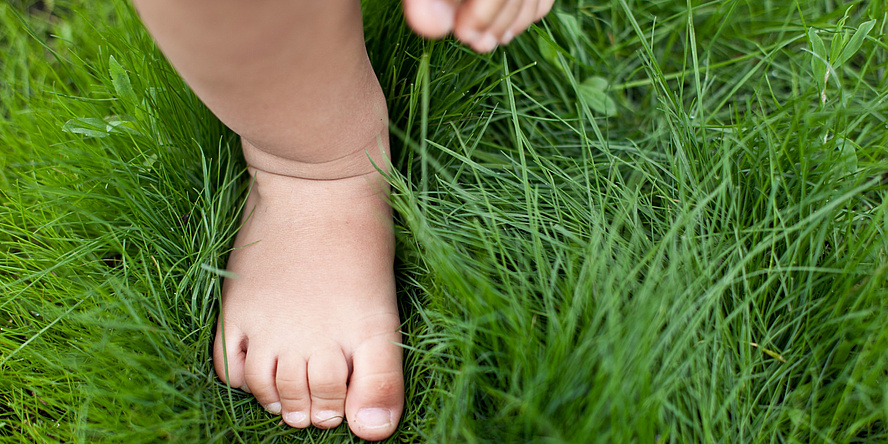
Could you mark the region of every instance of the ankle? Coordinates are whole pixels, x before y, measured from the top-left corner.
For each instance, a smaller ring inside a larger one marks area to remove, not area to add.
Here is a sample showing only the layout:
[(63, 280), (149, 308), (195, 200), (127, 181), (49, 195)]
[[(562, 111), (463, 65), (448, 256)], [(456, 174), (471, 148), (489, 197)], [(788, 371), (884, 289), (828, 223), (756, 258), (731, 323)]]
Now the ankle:
[[(319, 126), (310, 124), (303, 126), (298, 122), (293, 122), (293, 128), (271, 127), (257, 134), (246, 134), (242, 136), (242, 146), (245, 159), (251, 167), (276, 174), (309, 179), (337, 179), (365, 175), (380, 169), (387, 172), (390, 157), (389, 142), (388, 113), (386, 99), (368, 61), (367, 70), (359, 81), (362, 98), (360, 107), (342, 109), (336, 117)], [(293, 137), (285, 137), (288, 132)]]
[(372, 140), (357, 148), (343, 153), (331, 154), (327, 159), (302, 159), (298, 157), (284, 157), (262, 150), (242, 137), (242, 144), (243, 154), (248, 165), (254, 169), (279, 175), (305, 179), (324, 180), (341, 179), (366, 175), (381, 170), (385, 172), (389, 171), (390, 153), (387, 126), (384, 131), (380, 131)]

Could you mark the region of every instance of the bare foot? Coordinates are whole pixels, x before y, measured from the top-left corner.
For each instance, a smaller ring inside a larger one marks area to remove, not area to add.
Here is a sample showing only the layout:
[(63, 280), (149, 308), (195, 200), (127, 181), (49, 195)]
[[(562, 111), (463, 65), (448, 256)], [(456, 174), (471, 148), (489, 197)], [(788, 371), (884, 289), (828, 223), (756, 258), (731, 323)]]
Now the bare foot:
[(508, 44), (512, 39), (548, 13), (555, 0), (403, 0), (405, 16), (411, 27), (420, 35), (430, 38), (440, 38), (452, 32), (461, 41), (479, 52), (490, 52), (498, 45)]
[(352, 431), (362, 439), (377, 440), (390, 436), (397, 427), (404, 403), (399, 324), (393, 273), (393, 237), (391, 213), (387, 201), (387, 185), (376, 172), (344, 179), (314, 180), (278, 175), (249, 168), (255, 180), (246, 204), (246, 221), (239, 232), (227, 268), (238, 276), (224, 281), (222, 310), (218, 327), (214, 351), (215, 369), (222, 380), (252, 393), (269, 412), (280, 415), (289, 426), (331, 428), (339, 425), (345, 416)]

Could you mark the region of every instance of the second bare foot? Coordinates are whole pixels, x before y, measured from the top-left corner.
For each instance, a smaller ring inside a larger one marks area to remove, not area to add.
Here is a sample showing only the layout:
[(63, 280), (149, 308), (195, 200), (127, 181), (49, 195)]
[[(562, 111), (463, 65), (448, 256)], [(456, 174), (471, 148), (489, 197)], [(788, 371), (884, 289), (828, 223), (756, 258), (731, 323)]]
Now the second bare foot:
[(403, 0), (404, 13), (408, 23), (418, 34), (430, 38), (440, 38), (452, 32), (458, 39), (478, 52), (490, 52), (498, 45), (508, 44), (513, 38), (524, 31), (533, 23), (545, 16), (552, 7), (555, 0)]

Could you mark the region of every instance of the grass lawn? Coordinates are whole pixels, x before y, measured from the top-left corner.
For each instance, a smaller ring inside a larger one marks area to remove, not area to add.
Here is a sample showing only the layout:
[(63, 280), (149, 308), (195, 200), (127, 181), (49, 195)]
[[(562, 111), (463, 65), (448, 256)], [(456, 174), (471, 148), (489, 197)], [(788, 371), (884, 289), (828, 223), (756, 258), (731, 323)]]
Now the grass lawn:
[[(675, 442), (888, 442), (888, 5), (887, 1), (779, 0), (617, 0), (557, 2), (555, 12), (509, 46), (478, 56), (452, 40), (425, 42), (405, 28), (396, 0), (365, 1), (367, 47), (390, 103), (398, 280), (406, 350), (407, 408), (393, 442)], [(216, 379), (210, 356), (222, 271), (248, 185), (237, 139), (205, 109), (164, 60), (125, 2), (7, 0), (0, 10), (0, 442), (355, 442), (345, 425), (329, 431), (290, 429), (262, 410), (249, 394), (229, 389)]]

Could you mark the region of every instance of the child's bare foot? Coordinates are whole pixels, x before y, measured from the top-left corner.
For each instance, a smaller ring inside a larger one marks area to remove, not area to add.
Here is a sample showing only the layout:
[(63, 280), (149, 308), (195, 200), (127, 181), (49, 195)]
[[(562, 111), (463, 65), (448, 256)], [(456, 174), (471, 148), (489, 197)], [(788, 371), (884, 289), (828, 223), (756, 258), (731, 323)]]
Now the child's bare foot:
[[(239, 278), (224, 280), (222, 307), (214, 350), (214, 367), (221, 378), (232, 386), (250, 390), (260, 403), (293, 427), (334, 427), (346, 418), (352, 431), (363, 439), (379, 440), (394, 434), (404, 403), (399, 327), (393, 275), (393, 232), (385, 185), (366, 157), (372, 155), (377, 166), (385, 160), (372, 149), (388, 142), (386, 103), (365, 51), (360, 2), (303, 0), (248, 2), (237, 0), (133, 0), (164, 53), (197, 94), (222, 121), (245, 138), (244, 154), (256, 179), (246, 206), (248, 214), (237, 238), (227, 269)], [(496, 44), (504, 44), (550, 10), (552, 0), (404, 0), (405, 13), (417, 33), (437, 38), (451, 31), (478, 51), (491, 51)]]
[[(222, 311), (214, 351), (215, 368), (221, 379), (252, 393), (269, 412), (282, 414), (284, 422), (294, 427), (334, 428), (346, 417), (352, 431), (361, 438), (378, 441), (391, 435), (398, 424), (404, 402), (399, 327), (393, 272), (393, 238), (391, 214), (387, 201), (387, 186), (377, 172), (336, 180), (309, 180), (249, 169), (255, 180), (246, 204), (246, 220), (239, 232), (227, 269), (238, 277), (224, 280)], [(227, 353), (227, 369), (222, 349)]]
[(440, 38), (452, 32), (459, 40), (480, 52), (490, 52), (499, 44), (508, 44), (512, 39), (548, 13), (555, 0), (403, 0), (405, 16), (409, 24), (418, 34), (431, 38)]

